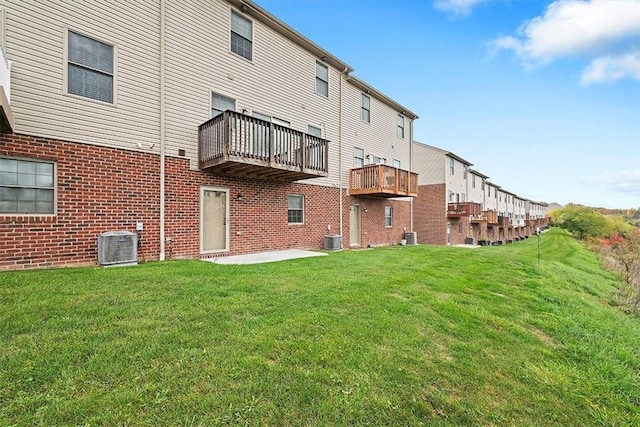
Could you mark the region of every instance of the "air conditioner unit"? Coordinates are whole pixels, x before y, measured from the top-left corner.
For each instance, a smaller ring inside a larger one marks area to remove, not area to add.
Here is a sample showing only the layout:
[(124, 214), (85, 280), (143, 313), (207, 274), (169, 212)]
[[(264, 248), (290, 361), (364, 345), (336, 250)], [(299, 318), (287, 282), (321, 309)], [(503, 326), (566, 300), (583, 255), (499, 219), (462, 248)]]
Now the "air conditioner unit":
[(136, 233), (125, 231), (113, 231), (102, 233), (98, 238), (98, 263), (103, 266), (131, 264), (137, 264), (137, 243), (138, 237)]
[(409, 245), (413, 245), (417, 244), (417, 232), (405, 232), (404, 235), (404, 239), (406, 240), (406, 244)]
[(338, 250), (342, 249), (342, 239), (341, 235), (328, 235), (324, 237), (324, 249), (327, 250)]

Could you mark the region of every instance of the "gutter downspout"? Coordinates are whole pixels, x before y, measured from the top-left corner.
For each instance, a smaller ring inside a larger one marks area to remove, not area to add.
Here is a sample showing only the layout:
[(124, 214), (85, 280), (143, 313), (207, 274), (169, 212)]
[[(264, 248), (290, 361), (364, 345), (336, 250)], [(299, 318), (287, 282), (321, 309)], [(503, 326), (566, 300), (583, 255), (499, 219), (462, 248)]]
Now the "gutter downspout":
[(343, 222), (343, 213), (344, 209), (343, 196), (343, 154), (342, 150), (343, 146), (343, 114), (342, 110), (343, 96), (342, 94), (343, 78), (348, 71), (348, 67), (346, 65), (345, 68), (340, 74), (339, 97), (339, 190), (340, 194), (339, 201), (339, 213), (340, 217), (339, 228), (339, 233), (341, 237), (341, 249), (344, 249)]
[[(414, 119), (411, 119), (410, 122), (409, 134), (410, 140), (410, 156), (409, 171), (413, 173), (413, 150), (414, 146), (413, 135), (413, 127)], [(414, 218), (413, 207), (414, 197), (410, 197), (410, 226), (409, 228), (410, 232), (414, 232)], [(419, 184), (418, 189), (419, 191)]]
[(160, 175), (159, 179), (160, 191), (159, 235), (160, 241), (160, 246), (159, 261), (165, 261), (165, 1), (161, 0), (160, 3)]

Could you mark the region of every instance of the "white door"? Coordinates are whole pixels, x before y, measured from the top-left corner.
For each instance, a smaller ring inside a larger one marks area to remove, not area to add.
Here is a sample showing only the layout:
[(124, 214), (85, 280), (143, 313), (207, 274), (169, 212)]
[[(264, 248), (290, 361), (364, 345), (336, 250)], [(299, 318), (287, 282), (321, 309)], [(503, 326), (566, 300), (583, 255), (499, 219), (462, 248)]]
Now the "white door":
[(451, 245), (452, 242), (451, 237), (451, 224), (449, 223), (447, 223), (446, 233), (447, 235), (447, 245)]
[(361, 221), (360, 206), (356, 205), (352, 205), (350, 208), (350, 246), (361, 246)]
[(229, 194), (228, 190), (202, 187), (201, 192), (201, 252), (204, 253), (224, 251), (228, 251), (228, 232), (229, 228), (228, 219), (228, 198)]

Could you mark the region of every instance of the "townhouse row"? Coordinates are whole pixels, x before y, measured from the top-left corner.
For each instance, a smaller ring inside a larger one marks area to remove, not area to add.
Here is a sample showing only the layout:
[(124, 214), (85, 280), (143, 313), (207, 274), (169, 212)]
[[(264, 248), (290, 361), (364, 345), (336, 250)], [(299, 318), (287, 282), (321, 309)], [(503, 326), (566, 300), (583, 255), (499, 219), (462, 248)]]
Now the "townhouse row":
[[(138, 259), (204, 258), (290, 248), (322, 249), (330, 240), (332, 248), (378, 246), (422, 238), (417, 210), (434, 208), (418, 196), (428, 182), (419, 177), (430, 172), (415, 165), (422, 145), (413, 143), (413, 123), (419, 116), (355, 76), (354, 69), (249, 0), (231, 0), (118, 2), (114, 1), (44, 3), (38, 0), (0, 0), (0, 269), (36, 268), (97, 263), (99, 256), (98, 236), (108, 232), (127, 232), (134, 236)], [(423, 242), (438, 240), (425, 228)]]
[(429, 244), (478, 244), (485, 245), (510, 243), (524, 239), (548, 227), (548, 218), (546, 214), (547, 203), (533, 201), (519, 196), (491, 182), (488, 176), (471, 168), (473, 164), (457, 155), (439, 148), (416, 142), (414, 146), (415, 170), (419, 172), (419, 193), (414, 206), (416, 217), (414, 222), (419, 242)]

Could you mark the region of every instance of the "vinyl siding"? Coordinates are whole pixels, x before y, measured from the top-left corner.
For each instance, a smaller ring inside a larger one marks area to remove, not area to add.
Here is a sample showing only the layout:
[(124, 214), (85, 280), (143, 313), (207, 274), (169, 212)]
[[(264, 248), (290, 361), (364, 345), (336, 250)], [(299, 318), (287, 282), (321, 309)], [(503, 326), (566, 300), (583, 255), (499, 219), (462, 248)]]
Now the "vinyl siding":
[(445, 160), (446, 151), (420, 143), (414, 141), (414, 151), (413, 155), (414, 171), (419, 174), (418, 180), (420, 185), (435, 184), (445, 183), (445, 173), (448, 173), (448, 169), (444, 169), (442, 166)]
[(366, 157), (370, 155), (385, 158), (387, 165), (393, 166), (393, 159), (401, 161), (401, 169), (410, 170), (410, 141), (409, 134), (410, 122), (409, 118), (405, 117), (405, 134), (403, 140), (397, 136), (397, 119), (399, 112), (374, 97), (370, 94), (370, 124), (361, 119), (361, 109), (362, 91), (347, 80), (343, 85), (343, 179), (346, 185), (349, 181), (349, 170), (353, 168), (354, 162), (354, 147), (364, 149), (365, 165), (371, 163)]
[[(494, 186), (490, 184), (486, 184), (485, 189), (487, 191), (487, 195), (485, 199), (485, 209), (489, 210), (498, 211), (498, 200), (496, 197), (496, 195), (499, 190)], [(488, 190), (490, 187), (490, 195)]]
[(451, 157), (446, 156), (445, 160), (446, 174), (446, 183), (447, 195), (449, 191), (460, 195), (459, 201), (462, 202), (463, 200), (462, 194), (464, 194), (464, 201), (468, 201), (467, 179), (464, 178), (464, 169), (465, 165), (457, 160), (453, 158), (455, 171), (453, 175), (450, 174), (450, 161)]
[[(482, 189), (482, 183), (484, 178), (478, 175), (472, 174), (474, 173), (470, 171), (468, 179), (468, 189), (469, 187), (468, 201), (481, 204), (483, 209), (485, 205), (484, 195), (484, 191)], [(475, 189), (473, 186), (473, 176), (475, 176)]]
[[(137, 149), (138, 144), (148, 147), (159, 142), (159, 6), (154, 2), (105, 1), (101, 2), (45, 2), (34, 0), (0, 0), (0, 8), (6, 10), (6, 51), (8, 59), (12, 61), (12, 106), (16, 120), (16, 132), (78, 142), (129, 149)], [(114, 46), (114, 104), (107, 104), (66, 93), (65, 81), (67, 65), (65, 61), (68, 29)]]
[(168, 2), (166, 20), (167, 36), (166, 73), (166, 143), (168, 155), (176, 155), (179, 149), (185, 150), (193, 168), (197, 168), (197, 127), (211, 117), (211, 91), (236, 99), (236, 111), (257, 112), (289, 121), (293, 129), (307, 133), (309, 124), (323, 129), (323, 137), (329, 140), (329, 177), (310, 180), (304, 182), (327, 185), (337, 180), (338, 151), (339, 71), (329, 66), (329, 97), (315, 94), (316, 62), (318, 58), (250, 16), (237, 12), (253, 22), (253, 49), (252, 62), (230, 51), (230, 15), (232, 7), (223, 0), (206, 1)]

